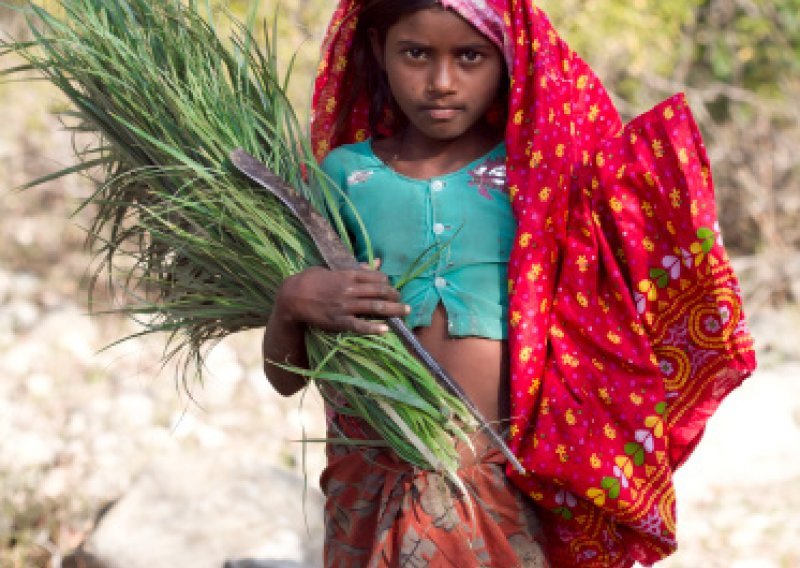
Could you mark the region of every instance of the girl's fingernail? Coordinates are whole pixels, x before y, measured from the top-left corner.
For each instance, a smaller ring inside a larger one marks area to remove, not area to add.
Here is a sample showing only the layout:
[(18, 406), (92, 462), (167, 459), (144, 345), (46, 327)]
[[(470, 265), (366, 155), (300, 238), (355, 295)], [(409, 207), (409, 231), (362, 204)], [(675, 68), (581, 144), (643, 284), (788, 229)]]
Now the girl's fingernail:
[(405, 315), (410, 314), (411, 310), (411, 306), (409, 305), (405, 305), (404, 308), (404, 313), (407, 314)]
[(386, 325), (380, 325), (379, 328), (379, 332), (380, 334), (384, 334), (388, 332), (389, 331), (389, 327)]

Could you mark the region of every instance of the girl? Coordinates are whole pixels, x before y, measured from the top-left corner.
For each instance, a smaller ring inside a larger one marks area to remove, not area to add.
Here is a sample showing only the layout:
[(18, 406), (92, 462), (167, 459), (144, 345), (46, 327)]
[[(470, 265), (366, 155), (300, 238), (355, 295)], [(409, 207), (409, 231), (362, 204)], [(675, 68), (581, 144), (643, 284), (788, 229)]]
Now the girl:
[[(700, 137), (682, 96), (674, 96), (624, 128), (604, 89), (587, 65), (560, 39), (540, 10), (521, 0), (342, 0), (331, 22), (314, 98), (312, 141), (325, 169), (348, 195), (364, 221), (381, 265), (347, 273), (312, 268), (285, 281), (265, 332), (264, 360), (306, 364), (303, 336), (306, 327), (384, 334), (385, 324), (373, 320), (402, 314), (428, 349), (461, 384), (483, 413), (503, 430), (529, 473), (502, 472), (503, 460), (483, 443), (473, 457), (464, 452), (462, 475), (477, 505), (471, 518), (440, 477), (411, 470), (386, 451), (328, 447), (329, 463), (320, 482), (326, 495), (326, 565), (501, 566), (625, 566), (656, 561), (675, 550), (673, 472), (694, 447), (713, 408), (754, 369), (753, 346), (744, 324), (737, 284), (717, 234), (710, 172)], [(424, 273), (396, 293), (391, 283), (419, 253), (436, 244), (446, 245)], [(266, 372), (278, 392), (288, 395), (303, 387), (304, 380), (266, 362)], [(337, 426), (353, 437), (370, 437), (367, 427), (334, 415)], [(356, 252), (363, 255), (364, 243), (356, 239)]]

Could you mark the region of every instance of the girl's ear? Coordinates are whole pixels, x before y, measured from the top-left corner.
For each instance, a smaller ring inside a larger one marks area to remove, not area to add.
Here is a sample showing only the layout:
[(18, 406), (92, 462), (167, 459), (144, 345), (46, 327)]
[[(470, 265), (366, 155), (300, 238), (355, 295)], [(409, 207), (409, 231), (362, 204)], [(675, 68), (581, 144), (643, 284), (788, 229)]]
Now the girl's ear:
[(368, 33), (369, 39), (373, 54), (381, 70), (385, 71), (385, 66), (384, 55), (385, 47), (379, 36), (378, 31), (374, 28), (369, 28)]

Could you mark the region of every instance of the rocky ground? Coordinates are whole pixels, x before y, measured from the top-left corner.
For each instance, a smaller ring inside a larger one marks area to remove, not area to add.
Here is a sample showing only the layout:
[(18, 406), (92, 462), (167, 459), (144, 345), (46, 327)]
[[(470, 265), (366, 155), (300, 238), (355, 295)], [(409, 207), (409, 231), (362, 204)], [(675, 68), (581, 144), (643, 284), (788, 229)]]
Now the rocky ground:
[[(176, 384), (171, 369), (160, 370), (158, 363), (163, 344), (160, 338), (136, 339), (103, 351), (105, 345), (136, 329), (131, 323), (112, 317), (88, 317), (85, 299), (87, 257), (81, 248), (86, 216), (68, 217), (89, 186), (77, 177), (20, 193), (11, 190), (21, 183), (70, 162), (70, 141), (47, 112), (62, 105), (38, 86), (0, 86), (0, 368), (0, 568), (61, 566), (65, 555), (85, 539), (104, 506), (126, 495), (116, 511), (125, 510), (141, 495), (155, 495), (155, 503), (173, 502), (174, 509), (161, 511), (166, 524), (109, 538), (103, 545), (114, 554), (128, 554), (126, 568), (136, 565), (136, 558), (153, 568), (172, 566), (220, 566), (225, 558), (249, 556), (280, 559), (285, 567), (314, 564), (309, 555), (318, 547), (318, 499), (313, 490), (324, 459), (319, 445), (304, 446), (295, 440), (322, 435), (321, 408), (316, 396), (282, 399), (269, 389), (260, 370), (258, 332), (242, 334), (220, 344), (209, 358), (206, 384), (192, 386), (192, 399)], [(664, 567), (800, 567), (800, 359), (798, 355), (800, 318), (796, 307), (776, 312), (760, 311), (752, 316), (764, 367), (728, 399), (710, 424), (706, 440), (678, 478), (681, 550)], [(169, 540), (178, 548), (204, 551), (201, 558), (168, 561), (154, 553)], [(275, 498), (248, 513), (235, 505)], [(180, 532), (194, 520), (202, 523), (195, 535)], [(292, 527), (273, 525), (283, 517), (295, 519)], [(312, 492), (303, 500), (303, 473)], [(136, 517), (133, 527), (151, 524)]]

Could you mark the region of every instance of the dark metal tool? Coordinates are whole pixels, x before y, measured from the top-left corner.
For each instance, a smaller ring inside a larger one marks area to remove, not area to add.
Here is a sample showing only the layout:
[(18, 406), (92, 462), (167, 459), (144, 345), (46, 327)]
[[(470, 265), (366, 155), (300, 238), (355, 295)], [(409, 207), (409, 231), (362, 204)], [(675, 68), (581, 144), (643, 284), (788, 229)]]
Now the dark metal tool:
[[(230, 152), (230, 159), (237, 169), (281, 201), (302, 224), (318, 249), (323, 259), (330, 268), (337, 270), (360, 269), (361, 265), (344, 244), (326, 219), (300, 194), (258, 160), (240, 148)], [(525, 470), (503, 439), (494, 431), (462, 388), (422, 345), (400, 317), (390, 317), (387, 323), (403, 342), (424, 364), (443, 388), (453, 395), (459, 398), (491, 440), (503, 453), (515, 469), (523, 475)]]

